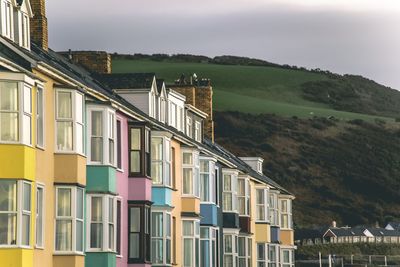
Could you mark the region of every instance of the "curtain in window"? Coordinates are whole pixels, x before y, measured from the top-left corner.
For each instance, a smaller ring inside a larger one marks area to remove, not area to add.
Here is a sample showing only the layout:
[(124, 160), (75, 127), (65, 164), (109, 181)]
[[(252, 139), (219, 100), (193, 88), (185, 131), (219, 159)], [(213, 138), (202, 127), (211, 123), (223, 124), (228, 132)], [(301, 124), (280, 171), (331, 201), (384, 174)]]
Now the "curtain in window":
[(58, 111), (57, 115), (59, 119), (72, 119), (72, 93), (70, 92), (60, 92), (62, 91), (58, 92), (58, 103), (57, 111)]
[(92, 122), (91, 120), (92, 125), (91, 126), (91, 161), (98, 162), (102, 162), (103, 158), (103, 115), (102, 111), (92, 111), (91, 118)]
[(0, 140), (4, 141), (15, 142), (19, 140), (19, 120), (18, 116), (19, 114), (18, 87), (18, 83), (5, 82), (1, 82), (0, 85), (0, 134)]
[(63, 216), (67, 216), (65, 217), (71, 216), (71, 189), (65, 189), (62, 188), (58, 189), (58, 201), (57, 212), (57, 216), (61, 217)]
[(16, 230), (17, 224), (16, 226), (17, 198), (17, 183), (13, 181), (0, 181), (0, 211), (2, 212), (0, 215), (0, 245), (16, 245)]
[(90, 244), (91, 248), (102, 248), (103, 232), (103, 227), (102, 220), (103, 216), (102, 211), (102, 198), (100, 197), (92, 197), (91, 202), (91, 221)]
[(228, 193), (230, 192), (226, 193), (223, 193), (223, 210), (228, 211), (232, 211), (233, 209), (232, 197), (232, 193)]
[(184, 168), (183, 171), (183, 193), (186, 194), (193, 194), (193, 169), (191, 168)]
[(73, 123), (71, 122), (59, 122), (61, 121), (57, 122), (57, 146), (58, 150), (72, 150), (73, 148)]
[(130, 172), (133, 173), (137, 173), (141, 171), (140, 162), (141, 139), (141, 129), (139, 129), (131, 128), (130, 133), (130, 142), (131, 146), (130, 151)]
[(56, 250), (59, 251), (71, 251), (72, 249), (72, 221), (70, 220), (58, 220), (56, 223)]
[(130, 230), (129, 239), (129, 258), (139, 258), (139, 254), (140, 248), (139, 249), (140, 243), (140, 231), (141, 227), (140, 218), (140, 208), (130, 208), (130, 212), (129, 210), (130, 216), (130, 220), (129, 232)]
[(162, 184), (163, 182), (163, 139), (161, 138), (154, 138), (153, 136), (151, 144), (152, 165), (152, 170), (151, 175), (152, 173), (152, 179), (154, 184)]

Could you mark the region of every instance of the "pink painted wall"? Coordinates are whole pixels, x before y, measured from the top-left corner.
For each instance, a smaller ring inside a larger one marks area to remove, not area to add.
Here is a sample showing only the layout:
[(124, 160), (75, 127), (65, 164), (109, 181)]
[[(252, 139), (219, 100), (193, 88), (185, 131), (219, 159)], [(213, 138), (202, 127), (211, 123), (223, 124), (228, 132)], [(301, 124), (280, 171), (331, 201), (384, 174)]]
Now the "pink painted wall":
[(122, 141), (121, 145), (122, 149), (122, 171), (117, 171), (117, 185), (118, 195), (122, 198), (121, 219), (121, 249), (122, 257), (117, 256), (116, 267), (147, 267), (152, 266), (147, 264), (127, 264), (128, 256), (128, 200), (147, 201), (151, 201), (152, 181), (145, 178), (129, 178), (128, 175), (129, 171), (128, 142), (128, 120), (126, 116), (120, 113), (117, 113), (117, 119), (121, 121), (121, 131)]

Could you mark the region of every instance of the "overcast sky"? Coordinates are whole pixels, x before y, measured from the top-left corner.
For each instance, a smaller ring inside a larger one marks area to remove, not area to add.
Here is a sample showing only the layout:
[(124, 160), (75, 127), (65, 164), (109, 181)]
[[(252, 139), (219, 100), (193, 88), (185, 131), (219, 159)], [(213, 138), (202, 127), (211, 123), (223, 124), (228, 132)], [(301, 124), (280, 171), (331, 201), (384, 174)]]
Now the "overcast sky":
[(339, 73), (359, 74), (377, 81), (385, 85), (400, 89), (400, 0), (168, 0), (47, 0), (47, 14), (50, 32), (50, 44), (53, 50), (105, 50), (109, 52), (130, 53), (186, 53), (211, 56), (224, 55), (232, 55), (254, 57), (278, 63), (330, 70)]

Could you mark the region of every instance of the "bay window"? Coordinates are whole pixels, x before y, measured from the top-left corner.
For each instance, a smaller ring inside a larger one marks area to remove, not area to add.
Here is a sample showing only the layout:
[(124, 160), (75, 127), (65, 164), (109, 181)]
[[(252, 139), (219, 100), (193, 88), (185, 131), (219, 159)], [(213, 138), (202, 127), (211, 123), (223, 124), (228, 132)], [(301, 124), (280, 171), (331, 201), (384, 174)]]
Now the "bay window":
[(292, 217), (292, 200), (290, 199), (280, 199), (280, 212), (281, 216), (280, 225), (282, 229), (291, 229), (293, 228)]
[(279, 218), (278, 199), (278, 192), (274, 191), (270, 191), (269, 194), (269, 204), (270, 220), (271, 226), (275, 226), (279, 227)]
[(256, 221), (259, 222), (269, 222), (269, 216), (268, 197), (268, 189), (266, 188), (257, 188), (256, 191)]
[(223, 170), (223, 211), (226, 212), (237, 212), (237, 189), (238, 173), (234, 171), (227, 170)]
[(211, 227), (205, 226), (201, 226), (200, 229), (200, 267), (211, 267), (218, 266), (219, 262), (218, 254), (219, 248), (219, 233), (218, 228)]
[(121, 198), (117, 197), (116, 216), (116, 252), (118, 256), (121, 256), (122, 254), (121, 245), (122, 235), (121, 237), (122, 231), (122, 202)]
[(22, 143), (28, 145), (32, 145), (32, 86), (26, 83), (14, 81), (0, 81), (0, 142), (9, 143)]
[(238, 211), (240, 216), (250, 216), (250, 182), (248, 178), (246, 177), (239, 177), (238, 180), (238, 197), (237, 195), (238, 201)]
[(41, 248), (45, 247), (44, 246), (44, 188), (43, 186), (38, 184), (36, 188), (36, 219), (35, 217), (36, 224), (35, 222), (36, 230), (35, 234), (36, 242), (36, 247)]
[(69, 153), (73, 152), (83, 154), (83, 145), (84, 141), (83, 134), (84, 123), (83, 122), (84, 98), (83, 94), (75, 90), (57, 89), (56, 92), (56, 148), (57, 152), (62, 153)]
[(171, 230), (172, 226), (171, 219), (171, 214), (165, 211), (152, 211), (152, 218), (151, 223), (152, 225), (151, 240), (152, 262), (153, 266), (164, 266), (172, 264), (171, 259)]
[(268, 244), (266, 243), (257, 243), (257, 267), (268, 267), (268, 257), (269, 253), (268, 248)]
[(281, 248), (281, 259), (282, 267), (294, 267), (295, 263), (294, 254), (294, 250), (291, 248)]
[(36, 145), (39, 147), (43, 148), (44, 146), (44, 91), (42, 87), (38, 87), (37, 89), (36, 100)]
[(166, 133), (158, 132), (153, 132), (152, 135), (151, 147), (152, 167), (152, 172), (151, 170), (152, 176), (153, 184), (156, 185), (171, 187), (172, 184), (171, 179), (171, 152), (170, 135)]
[(84, 190), (81, 188), (73, 186), (56, 186), (56, 218), (55, 241), (55, 250), (57, 254), (72, 254), (76, 253), (80, 254), (83, 253), (83, 235), (84, 231), (83, 227), (84, 201)]
[(200, 255), (199, 256), (200, 246), (199, 242), (200, 230), (200, 224), (198, 220), (183, 220), (182, 223), (183, 248), (183, 267), (199, 267)]
[(137, 204), (129, 203), (128, 210), (128, 263), (139, 263), (150, 262), (150, 223), (151, 219), (150, 218), (151, 214), (150, 210), (150, 206), (146, 204)]
[(215, 160), (211, 158), (204, 157), (200, 157), (200, 196), (201, 202), (205, 203), (209, 203), (216, 204), (216, 191), (215, 164)]
[(251, 259), (252, 253), (252, 240), (250, 237), (246, 236), (239, 236), (238, 239), (238, 267), (251, 267), (252, 265)]
[(30, 247), (31, 245), (30, 235), (31, 225), (31, 183), (24, 181), (1, 179), (0, 184), (0, 247)]
[(115, 251), (116, 235), (116, 229), (115, 224), (117, 219), (116, 216), (116, 197), (109, 195), (91, 194), (87, 196), (87, 219), (88, 223), (87, 228), (87, 243), (88, 251)]
[(199, 173), (199, 152), (195, 150), (189, 149), (182, 149), (182, 160), (183, 174), (182, 191), (183, 195), (189, 196), (200, 197)]
[(269, 256), (269, 261), (268, 266), (271, 267), (279, 267), (279, 245), (275, 245), (271, 244), (268, 246)]
[(145, 123), (141, 123), (137, 122), (129, 125), (128, 134), (129, 132), (129, 143), (128, 147), (129, 151), (129, 177), (150, 177), (151, 169), (150, 147), (151, 139), (150, 130)]
[(116, 122), (115, 111), (106, 107), (96, 106), (88, 106), (87, 112), (88, 130), (88, 138), (90, 139), (88, 142), (88, 152), (89, 164), (110, 165), (115, 167), (115, 160), (116, 148), (117, 150), (115, 139), (116, 133)]
[(237, 253), (238, 247), (238, 235), (236, 234), (227, 233), (225, 234), (224, 232), (224, 238), (223, 242), (224, 246), (224, 258), (223, 256), (224, 267), (237, 267), (238, 263), (238, 251)]

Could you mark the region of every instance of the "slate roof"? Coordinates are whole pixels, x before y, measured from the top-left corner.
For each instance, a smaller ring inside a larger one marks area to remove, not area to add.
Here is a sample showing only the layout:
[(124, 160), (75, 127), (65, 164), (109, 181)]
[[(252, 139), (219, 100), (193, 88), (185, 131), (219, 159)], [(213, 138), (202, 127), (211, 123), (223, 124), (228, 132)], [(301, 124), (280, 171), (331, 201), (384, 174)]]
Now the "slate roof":
[(163, 80), (165, 79), (156, 79), (156, 82), (158, 94), (161, 94), (162, 88), (165, 81)]
[(93, 77), (101, 83), (109, 88), (116, 89), (150, 89), (152, 85), (153, 81), (155, 77), (155, 73), (117, 73), (115, 74), (92, 74)]
[[(86, 86), (99, 92), (109, 97), (113, 100), (118, 102), (150, 122), (156, 127), (158, 126), (167, 129), (176, 135), (184, 139), (187, 137), (176, 129), (160, 122), (152, 118), (117, 94), (113, 92), (110, 88), (118, 88), (117, 84), (126, 84), (120, 89), (135, 89), (133, 88), (122, 88), (126, 85), (132, 86), (144, 88), (150, 87), (149, 83), (151, 79), (155, 77), (154, 73), (111, 74), (107, 75), (94, 75), (82, 68), (72, 63), (66, 58), (50, 49), (46, 51), (32, 42), (30, 51), (22, 48), (16, 44), (0, 36), (0, 56), (5, 58), (21, 67), (30, 73), (33, 67), (39, 63), (37, 62), (42, 62)], [(248, 165), (236, 156), (231, 153), (221, 146), (206, 139), (205, 138), (204, 143), (199, 143), (193, 140), (190, 140), (199, 146), (209, 150), (237, 166), (239, 170), (244, 172), (255, 178), (270, 184), (285, 193), (292, 195), (285, 189), (267, 176), (259, 174)]]
[(400, 223), (398, 222), (389, 222), (388, 225), (390, 225), (396, 230), (400, 230)]
[(395, 230), (388, 230), (384, 228), (367, 228), (368, 231), (373, 235), (377, 237), (381, 237), (400, 236), (400, 232)]

